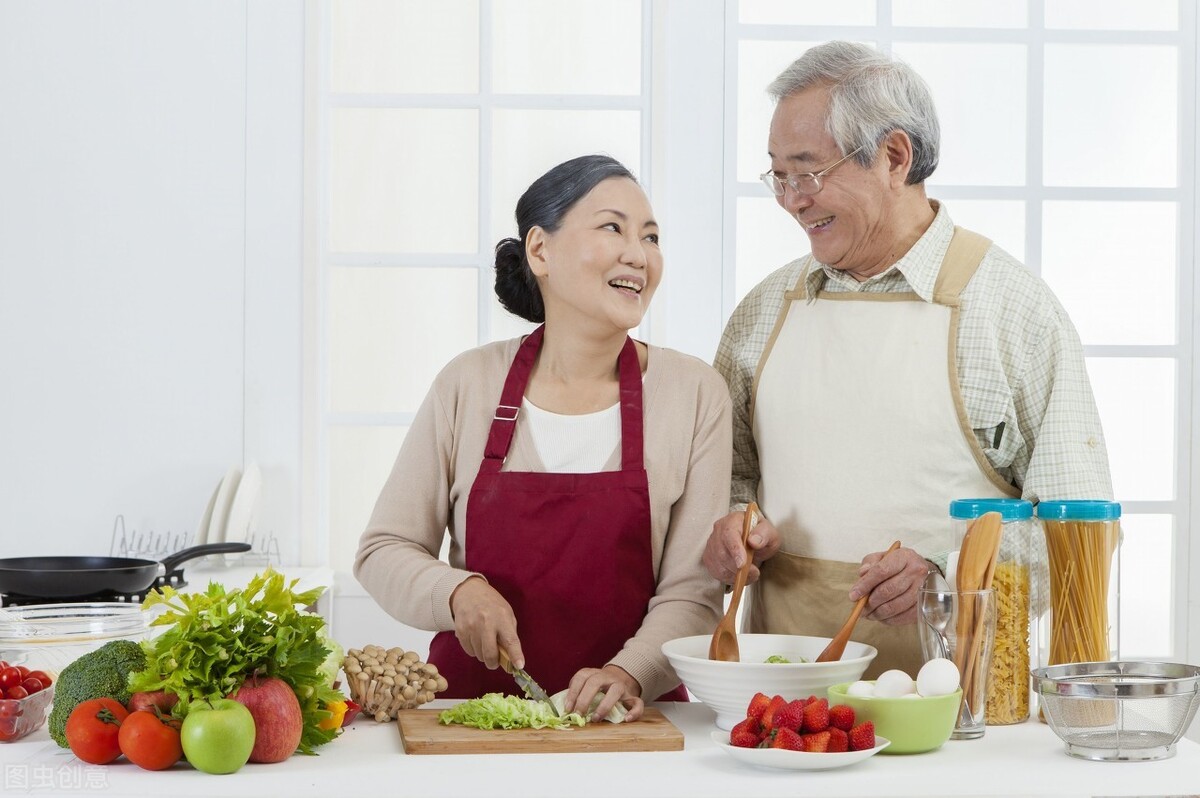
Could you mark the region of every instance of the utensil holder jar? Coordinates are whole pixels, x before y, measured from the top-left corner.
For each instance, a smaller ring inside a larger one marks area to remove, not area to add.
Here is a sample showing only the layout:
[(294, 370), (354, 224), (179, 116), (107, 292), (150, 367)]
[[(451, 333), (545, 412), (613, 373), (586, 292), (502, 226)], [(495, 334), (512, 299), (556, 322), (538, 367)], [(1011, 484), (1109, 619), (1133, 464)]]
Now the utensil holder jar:
[(1034, 599), (1045, 579), (1044, 568), (1040, 569), (1033, 534), (1033, 505), (1028, 501), (1017, 499), (958, 499), (950, 503), (950, 514), (954, 528), (955, 544), (958, 549), (971, 522), (988, 512), (999, 512), (1002, 518), (1002, 535), (999, 553), (991, 587), (995, 595), (996, 629), (987, 682), (986, 721), (988, 725), (1006, 725), (1022, 722), (1029, 717), (1032, 692), (1030, 670), (1038, 665), (1037, 616)]
[(1066, 501), (1042, 501), (1036, 510), (1043, 528), (1049, 574), (1049, 645), (1044, 661), (1049, 665), (1119, 660), (1119, 552), (1121, 507), (1119, 503), (1099, 500), (1070, 500)]

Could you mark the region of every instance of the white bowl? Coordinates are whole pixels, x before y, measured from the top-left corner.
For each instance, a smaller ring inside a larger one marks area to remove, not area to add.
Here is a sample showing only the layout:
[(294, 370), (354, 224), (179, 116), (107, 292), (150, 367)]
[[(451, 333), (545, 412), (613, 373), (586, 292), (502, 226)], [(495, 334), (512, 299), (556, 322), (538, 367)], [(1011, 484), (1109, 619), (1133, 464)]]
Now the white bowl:
[[(741, 662), (712, 661), (707, 658), (711, 635), (678, 638), (663, 644), (662, 649), (687, 689), (717, 713), (717, 726), (727, 731), (743, 719), (751, 699), (757, 691), (771, 696), (779, 694), (789, 701), (814, 695), (825, 697), (827, 688), (838, 683), (859, 680), (877, 654), (875, 647), (851, 641), (847, 644), (841, 660), (821, 663), (813, 662), (831, 638), (772, 634), (738, 634)], [(791, 661), (787, 663), (765, 663), (766, 658), (777, 654)]]

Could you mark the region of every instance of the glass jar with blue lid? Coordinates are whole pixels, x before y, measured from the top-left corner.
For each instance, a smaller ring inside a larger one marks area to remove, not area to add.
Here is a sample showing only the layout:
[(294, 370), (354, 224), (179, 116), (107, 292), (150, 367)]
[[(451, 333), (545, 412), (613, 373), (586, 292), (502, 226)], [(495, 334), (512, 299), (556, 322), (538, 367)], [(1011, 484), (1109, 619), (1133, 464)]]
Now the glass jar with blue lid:
[(1034, 509), (1030, 501), (1010, 498), (978, 498), (952, 500), (949, 510), (954, 529), (955, 548), (960, 548), (967, 529), (974, 520), (989, 512), (999, 513), (1002, 521), (1002, 539), (991, 586), (995, 595), (996, 613), (995, 640), (988, 672), (986, 710), (986, 725), (1006, 725), (1025, 721), (1030, 716), (1031, 687), (1029, 673), (1037, 664), (1037, 605), (1044, 603), (1035, 599), (1044, 589), (1044, 573), (1038, 566), (1044, 559), (1039, 558), (1033, 528)]
[(1104, 500), (1066, 500), (1062, 501), (1041, 501), (1036, 510), (1043, 527), (1049, 575), (1049, 647), (1044, 660), (1049, 665), (1117, 660), (1119, 652), (1119, 554), (1121, 505), (1117, 502)]

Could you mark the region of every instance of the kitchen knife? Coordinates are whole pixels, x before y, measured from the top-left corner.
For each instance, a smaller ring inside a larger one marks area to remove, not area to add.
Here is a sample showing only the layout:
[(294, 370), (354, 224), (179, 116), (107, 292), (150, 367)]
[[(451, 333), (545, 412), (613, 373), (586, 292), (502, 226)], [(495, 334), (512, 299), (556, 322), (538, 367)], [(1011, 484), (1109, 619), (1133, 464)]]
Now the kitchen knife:
[(500, 667), (512, 676), (517, 684), (523, 691), (527, 697), (533, 700), (545, 702), (549, 706), (556, 717), (560, 716), (559, 712), (545, 690), (531, 677), (527, 671), (515, 667), (504, 648), (499, 648)]

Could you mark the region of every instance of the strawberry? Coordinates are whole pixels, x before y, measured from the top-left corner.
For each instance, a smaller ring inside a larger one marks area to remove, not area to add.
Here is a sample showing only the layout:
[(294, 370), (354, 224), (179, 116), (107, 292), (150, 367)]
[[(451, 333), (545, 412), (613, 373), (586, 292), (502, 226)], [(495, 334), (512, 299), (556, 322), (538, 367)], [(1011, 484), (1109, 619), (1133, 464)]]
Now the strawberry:
[(805, 705), (816, 702), (820, 699), (815, 695), (810, 695), (805, 701)]
[(849, 749), (849, 741), (847, 732), (835, 726), (831, 726), (826, 732), (830, 735), (828, 749), (828, 753), (836, 753), (847, 752)]
[(763, 693), (759, 692), (752, 697), (746, 713), (746, 717), (761, 722), (762, 717), (768, 706), (771, 699)]
[(818, 699), (805, 706), (803, 713), (803, 732), (821, 732), (827, 729), (830, 723), (829, 705), (827, 699)]
[(805, 710), (805, 705), (803, 700), (795, 700), (790, 702), (784, 707), (776, 712), (773, 719), (774, 727), (778, 729), (785, 728), (798, 732), (800, 731), (803, 719), (803, 714)]
[(868, 750), (875, 747), (875, 736), (873, 723), (870, 721), (866, 721), (852, 728), (848, 736), (850, 751)]
[(802, 735), (803, 750), (807, 752), (822, 753), (828, 751), (831, 737), (829, 730), (815, 733)]
[(730, 733), (730, 744), (737, 747), (752, 748), (757, 747), (761, 738), (761, 725), (757, 719), (748, 718), (734, 726)]
[(774, 719), (776, 714), (788, 704), (780, 695), (775, 695), (771, 699), (769, 704), (761, 717), (761, 721), (763, 728), (769, 731), (775, 728)]
[(797, 751), (805, 750), (804, 743), (800, 735), (791, 729), (787, 728), (780, 728), (775, 731), (770, 747), (788, 750)]
[(846, 705), (835, 705), (829, 709), (829, 719), (830, 725), (839, 729), (845, 732), (849, 732), (854, 727), (855, 715), (853, 709)]

